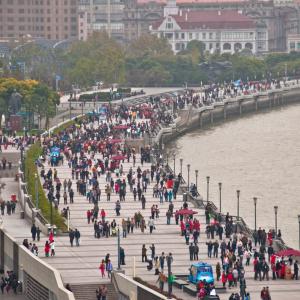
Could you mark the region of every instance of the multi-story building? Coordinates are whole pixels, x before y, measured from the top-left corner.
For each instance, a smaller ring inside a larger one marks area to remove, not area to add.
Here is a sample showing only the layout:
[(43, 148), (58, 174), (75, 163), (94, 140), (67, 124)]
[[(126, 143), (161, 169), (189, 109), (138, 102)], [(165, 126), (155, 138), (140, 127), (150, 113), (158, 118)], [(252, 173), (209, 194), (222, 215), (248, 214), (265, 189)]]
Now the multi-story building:
[(287, 37), (287, 51), (288, 53), (293, 52), (300, 52), (300, 34), (289, 34)]
[(79, 0), (79, 39), (84, 40), (91, 34), (96, 31), (100, 31), (104, 30), (107, 31), (108, 35), (119, 40), (123, 40), (124, 34), (123, 15), (124, 5), (123, 0)]
[(184, 50), (189, 42), (195, 40), (202, 42), (206, 51), (222, 53), (233, 53), (241, 51), (245, 49), (255, 54), (263, 53), (268, 51), (268, 45), (267, 28), (264, 26), (259, 26), (250, 18), (237, 11), (232, 11), (228, 10), (224, 11), (219, 10), (213, 11), (187, 11), (179, 10), (175, 2), (175, 6), (165, 6), (164, 17), (152, 25), (150, 29), (151, 33), (156, 35), (161, 38), (166, 38), (170, 44), (175, 53)]
[[(286, 48), (286, 34), (300, 32), (300, 27), (299, 0), (296, 0), (292, 3), (288, 0), (289, 4), (283, 7), (275, 4), (272, 0), (176, 0), (177, 4), (181, 10), (192, 10), (201, 11), (219, 10), (223, 11), (228, 10), (234, 10), (239, 11), (252, 18), (255, 22), (261, 26), (267, 26), (268, 30), (268, 49), (271, 51), (284, 51)], [(137, 38), (143, 34), (149, 33), (149, 25), (158, 20), (162, 17), (164, 8), (168, 0), (125, 0), (124, 17), (124, 30), (125, 40), (129, 41)]]
[(78, 29), (77, 28), (78, 17), (77, 6), (77, 0), (0, 0), (0, 38), (21, 38), (26, 36), (30, 36), (34, 38), (43, 38), (51, 40), (63, 40), (77, 38)]

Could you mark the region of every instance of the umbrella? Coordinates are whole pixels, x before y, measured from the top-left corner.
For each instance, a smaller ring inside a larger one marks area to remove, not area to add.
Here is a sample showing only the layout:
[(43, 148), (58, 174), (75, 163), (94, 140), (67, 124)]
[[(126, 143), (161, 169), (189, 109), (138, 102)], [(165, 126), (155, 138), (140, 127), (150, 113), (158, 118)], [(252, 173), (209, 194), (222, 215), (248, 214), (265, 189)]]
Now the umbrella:
[(197, 214), (197, 212), (189, 209), (181, 209), (174, 214), (176, 215), (190, 215)]
[(120, 160), (118, 161), (123, 160), (127, 157), (122, 155), (117, 155), (115, 156), (114, 156), (110, 159), (115, 160)]
[(51, 152), (60, 152), (60, 148), (56, 147), (52, 147), (51, 150)]
[(126, 129), (130, 126), (124, 125), (117, 125), (112, 128), (114, 129)]
[(116, 143), (120, 143), (124, 141), (123, 139), (112, 139), (107, 141), (112, 144)]
[(282, 250), (276, 253), (276, 255), (280, 257), (285, 256), (300, 256), (300, 252), (299, 250), (291, 249), (284, 249), (286, 250)]

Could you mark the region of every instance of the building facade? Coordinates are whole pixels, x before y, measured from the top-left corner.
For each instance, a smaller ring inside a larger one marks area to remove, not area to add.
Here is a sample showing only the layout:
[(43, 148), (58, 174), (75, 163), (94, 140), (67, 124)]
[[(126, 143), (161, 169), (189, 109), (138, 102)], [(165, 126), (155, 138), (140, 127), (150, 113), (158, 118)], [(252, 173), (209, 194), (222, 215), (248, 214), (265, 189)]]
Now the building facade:
[(118, 40), (123, 40), (124, 36), (123, 12), (124, 8), (124, 4), (123, 0), (79, 0), (79, 39), (84, 40), (90, 35), (94, 32), (101, 31), (107, 31), (108, 35)]
[(77, 38), (78, 30), (77, 25), (78, 21), (77, 0), (0, 0), (0, 38), (13, 38), (17, 39), (28, 36), (35, 38), (42, 38), (52, 40), (58, 40), (73, 39)]
[(176, 53), (185, 49), (190, 41), (196, 40), (202, 42), (204, 46), (204, 50), (213, 53), (231, 53), (231, 54), (245, 50), (250, 51), (254, 54), (260, 54), (268, 51), (268, 40), (266, 27), (258, 27), (252, 19), (236, 11), (189, 11), (175, 10), (173, 5), (170, 10), (166, 6), (164, 17), (152, 25), (150, 29), (151, 33), (156, 35), (161, 38), (166, 38), (170, 44), (174, 52)]
[[(299, 0), (289, 1), (289, 5), (283, 6), (275, 5), (273, 1), (265, 0), (215, 0), (177, 0), (177, 6), (182, 10), (203, 10), (207, 11), (214, 10), (233, 10), (240, 11), (245, 15), (249, 16), (260, 26), (267, 26), (268, 30), (268, 47), (269, 51), (286, 51), (286, 38), (289, 33), (300, 33), (300, 25)], [(125, 0), (124, 17), (124, 30), (125, 40), (129, 41), (137, 38), (141, 35), (149, 32), (148, 26), (159, 20), (163, 15), (164, 8), (168, 0)]]
[(300, 34), (289, 34), (287, 38), (287, 51), (288, 53), (295, 52), (300, 52)]

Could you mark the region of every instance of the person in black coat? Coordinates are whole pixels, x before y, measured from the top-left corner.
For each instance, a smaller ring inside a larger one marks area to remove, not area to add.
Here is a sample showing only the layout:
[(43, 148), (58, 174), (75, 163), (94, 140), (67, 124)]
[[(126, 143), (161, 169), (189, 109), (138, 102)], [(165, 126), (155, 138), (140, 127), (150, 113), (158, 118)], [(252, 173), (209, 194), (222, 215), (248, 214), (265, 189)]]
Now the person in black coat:
[(31, 232), (33, 241), (35, 241), (37, 232), (37, 229), (34, 223), (31, 228)]

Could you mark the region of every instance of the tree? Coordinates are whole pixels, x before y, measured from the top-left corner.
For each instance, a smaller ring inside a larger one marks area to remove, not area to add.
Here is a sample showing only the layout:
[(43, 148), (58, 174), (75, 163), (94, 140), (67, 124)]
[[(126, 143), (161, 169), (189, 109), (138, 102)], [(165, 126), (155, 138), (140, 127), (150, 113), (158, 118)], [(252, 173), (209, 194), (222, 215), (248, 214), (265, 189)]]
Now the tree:
[(119, 82), (123, 82), (125, 76), (124, 71), (125, 71), (124, 67), (125, 61), (124, 53), (120, 45), (113, 40), (109, 38), (107, 34), (103, 32), (93, 34), (86, 42), (79, 41), (73, 45), (69, 51), (65, 53), (65, 67), (66, 65), (64, 76), (70, 83), (76, 83), (83, 86), (93, 85), (97, 81), (103, 81), (108, 84)]
[(132, 42), (126, 52), (127, 57), (130, 58), (141, 58), (150, 57), (155, 58), (165, 56), (165, 57), (174, 55), (171, 49), (171, 47), (166, 38), (158, 38), (156, 35), (146, 34), (140, 37), (136, 40)]

